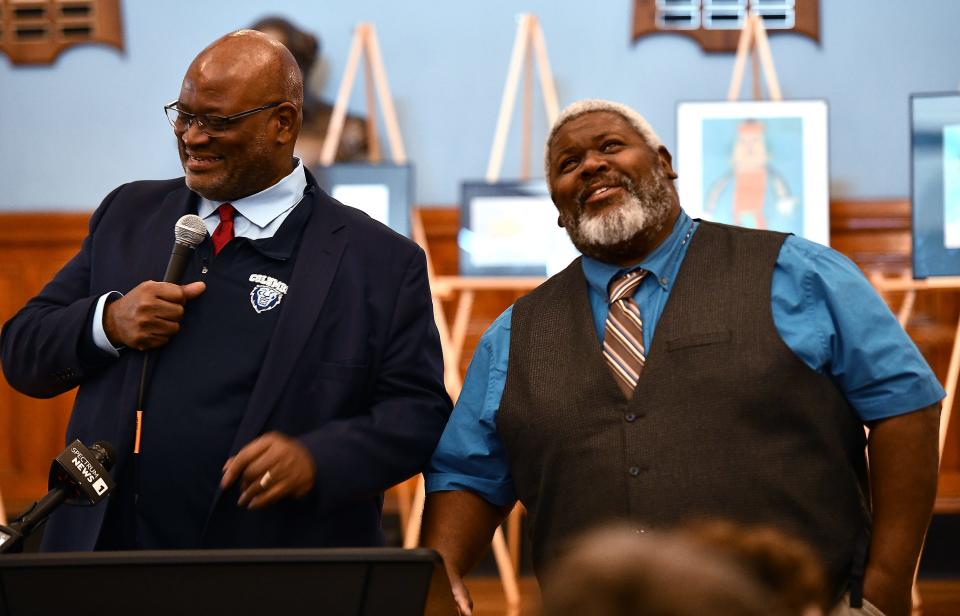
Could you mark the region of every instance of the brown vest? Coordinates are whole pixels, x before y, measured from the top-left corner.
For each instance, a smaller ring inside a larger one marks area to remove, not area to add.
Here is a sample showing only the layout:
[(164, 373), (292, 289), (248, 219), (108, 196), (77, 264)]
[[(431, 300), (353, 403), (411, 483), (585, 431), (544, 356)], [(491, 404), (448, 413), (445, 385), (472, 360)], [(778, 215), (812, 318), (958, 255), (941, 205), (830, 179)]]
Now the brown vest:
[(830, 379), (809, 369), (782, 341), (772, 319), (770, 293), (773, 270), (785, 236), (703, 222), (695, 234), (658, 325), (639, 383), (630, 402), (624, 399), (605, 363), (596, 334), (580, 259), (515, 304), (513, 308), (508, 372), (496, 424), (507, 451), (516, 492), (529, 511), (529, 526), (538, 574), (565, 540), (595, 524), (625, 519), (642, 529), (671, 526), (685, 520), (720, 517), (745, 523), (774, 525), (809, 542), (824, 559), (832, 588), (838, 593), (856, 576), (871, 523), (862, 423)]

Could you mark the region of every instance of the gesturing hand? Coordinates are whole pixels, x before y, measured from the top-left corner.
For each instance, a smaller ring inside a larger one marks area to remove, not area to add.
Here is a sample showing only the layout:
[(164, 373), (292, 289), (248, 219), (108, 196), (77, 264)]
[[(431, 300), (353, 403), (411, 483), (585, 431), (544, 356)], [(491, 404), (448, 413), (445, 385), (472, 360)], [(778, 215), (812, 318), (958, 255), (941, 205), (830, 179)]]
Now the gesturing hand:
[(251, 509), (261, 508), (288, 497), (301, 497), (308, 493), (314, 485), (316, 474), (315, 462), (309, 451), (298, 441), (278, 432), (271, 432), (252, 440), (224, 464), (220, 489), (226, 489), (240, 477), (241, 481), (241, 495), (237, 505)]
[(138, 350), (144, 351), (164, 346), (179, 330), (179, 323), (183, 316), (185, 303), (200, 295), (205, 289), (205, 282), (196, 282), (181, 286), (176, 284), (151, 281), (147, 281), (138, 285), (123, 297), (107, 304), (103, 314), (103, 327), (109, 341), (115, 346), (124, 346)]

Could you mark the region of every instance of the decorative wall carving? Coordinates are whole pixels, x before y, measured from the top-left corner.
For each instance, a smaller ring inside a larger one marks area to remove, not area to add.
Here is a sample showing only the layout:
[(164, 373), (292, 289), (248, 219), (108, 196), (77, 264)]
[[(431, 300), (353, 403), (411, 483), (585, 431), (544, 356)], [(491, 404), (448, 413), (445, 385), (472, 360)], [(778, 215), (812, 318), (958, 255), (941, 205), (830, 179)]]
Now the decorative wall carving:
[(819, 43), (819, 9), (818, 0), (634, 0), (634, 8), (632, 36), (634, 42), (645, 35), (662, 33), (677, 34), (695, 39), (706, 52), (723, 52), (736, 50), (740, 32), (749, 9), (761, 15), (768, 34), (773, 35), (786, 32), (806, 35)]
[(121, 51), (123, 47), (122, 27), (120, 15), (120, 0), (0, 0), (0, 48), (15, 65), (33, 65), (52, 64), (62, 51), (79, 44), (98, 43), (110, 45)]

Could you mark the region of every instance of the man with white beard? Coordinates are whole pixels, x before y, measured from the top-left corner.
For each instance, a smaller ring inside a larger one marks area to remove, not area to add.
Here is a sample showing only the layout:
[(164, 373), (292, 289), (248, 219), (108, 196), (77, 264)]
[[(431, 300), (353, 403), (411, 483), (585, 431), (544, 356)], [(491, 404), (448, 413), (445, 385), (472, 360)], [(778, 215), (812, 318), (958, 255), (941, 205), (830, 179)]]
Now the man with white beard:
[(526, 508), (535, 569), (539, 576), (567, 541), (592, 526), (625, 519), (640, 532), (710, 517), (773, 526), (809, 542), (821, 558), (840, 613), (858, 613), (869, 602), (891, 615), (908, 614), (913, 573), (936, 492), (939, 402), (945, 394), (924, 359), (855, 265), (834, 250), (796, 237), (693, 220), (680, 208), (670, 154), (640, 114), (615, 102), (592, 100), (572, 104), (557, 119), (546, 142), (546, 176), (561, 224), (584, 256), (503, 313), (481, 338), (458, 402), (428, 469), (423, 543), (442, 553), (462, 613), (472, 611), (463, 576), (481, 557), (495, 529), (518, 499)]

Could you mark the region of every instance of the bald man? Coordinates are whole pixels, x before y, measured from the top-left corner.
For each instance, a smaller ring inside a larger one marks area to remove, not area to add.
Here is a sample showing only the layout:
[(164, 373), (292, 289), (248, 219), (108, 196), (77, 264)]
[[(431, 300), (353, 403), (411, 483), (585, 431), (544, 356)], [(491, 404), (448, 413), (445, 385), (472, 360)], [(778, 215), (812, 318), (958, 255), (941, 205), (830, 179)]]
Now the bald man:
[[(221, 38), (199, 54), (186, 72), (178, 98), (164, 108), (176, 137), (184, 178), (135, 182), (116, 188), (93, 214), (81, 251), (3, 328), (1, 357), (8, 381), (23, 394), (48, 398), (79, 386), (66, 440), (108, 440), (118, 449), (113, 495), (94, 508), (64, 508), (51, 517), (43, 544), (49, 550), (204, 548), (208, 547), (373, 546), (383, 543), (379, 517), (384, 489), (420, 471), (435, 446), (451, 408), (442, 383), (442, 359), (431, 307), (424, 253), (414, 243), (326, 195), (293, 153), (302, 115), (303, 87), (300, 72), (289, 50), (260, 32), (238, 31)], [(172, 245), (174, 224), (184, 213), (201, 216), (210, 235), (192, 255), (181, 284), (161, 283)], [(139, 376), (148, 351), (151, 357), (142, 404), (138, 404)]]

